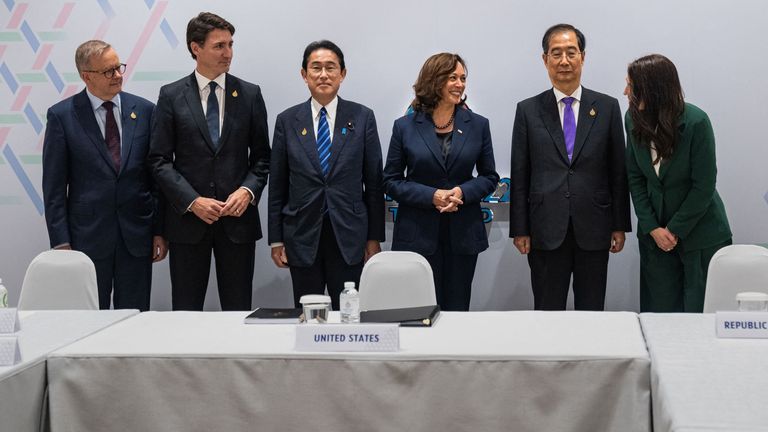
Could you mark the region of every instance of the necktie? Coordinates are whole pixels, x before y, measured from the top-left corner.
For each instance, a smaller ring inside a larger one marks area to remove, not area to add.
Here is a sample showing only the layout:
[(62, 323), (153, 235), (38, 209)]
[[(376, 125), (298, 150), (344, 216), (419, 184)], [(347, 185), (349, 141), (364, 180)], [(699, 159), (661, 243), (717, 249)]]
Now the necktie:
[(327, 112), (325, 107), (322, 107), (320, 111), (320, 116), (318, 124), (318, 135), (316, 140), (320, 164), (324, 175), (327, 176), (329, 169), (329, 163), (331, 152), (331, 143), (329, 127), (326, 116)]
[(207, 101), (206, 118), (209, 131), (214, 147), (218, 146), (220, 134), (219, 129), (219, 106), (215, 91), (217, 86), (216, 82), (212, 81), (209, 83), (210, 89)]
[(565, 103), (563, 118), (563, 130), (565, 139), (566, 149), (569, 160), (572, 160), (573, 153), (576, 133), (576, 124), (574, 112), (572, 106), (572, 104), (575, 99), (572, 97), (566, 97), (561, 100)]
[(120, 136), (119, 131), (113, 111), (114, 103), (110, 101), (107, 101), (102, 104), (106, 111), (105, 138), (106, 145), (115, 166), (116, 171), (120, 172), (121, 158)]

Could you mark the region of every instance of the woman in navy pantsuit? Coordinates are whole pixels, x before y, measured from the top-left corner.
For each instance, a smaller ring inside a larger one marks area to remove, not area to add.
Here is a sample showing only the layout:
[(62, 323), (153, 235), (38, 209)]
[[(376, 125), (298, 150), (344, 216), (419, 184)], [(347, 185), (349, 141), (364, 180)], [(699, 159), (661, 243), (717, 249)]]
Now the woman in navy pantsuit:
[(478, 254), (489, 247), (480, 206), (481, 199), (495, 190), (499, 177), (496, 171), (488, 119), (469, 111), (465, 103), (466, 69), (463, 59), (458, 54), (440, 53), (432, 56), (425, 62), (414, 85), (415, 95), (409, 114), (395, 121), (384, 173), (385, 192), (399, 203), (394, 230), (392, 250), (414, 251), (426, 257), (432, 267), (435, 280), (437, 302), (443, 310), (469, 310), (472, 281)]

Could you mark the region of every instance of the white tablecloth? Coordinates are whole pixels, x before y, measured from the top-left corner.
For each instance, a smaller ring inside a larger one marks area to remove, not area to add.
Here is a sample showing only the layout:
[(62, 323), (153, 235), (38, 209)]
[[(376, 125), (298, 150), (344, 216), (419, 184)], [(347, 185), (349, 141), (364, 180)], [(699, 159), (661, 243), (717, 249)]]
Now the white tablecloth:
[(697, 431), (768, 432), (768, 340), (717, 339), (715, 333), (715, 318), (713, 314), (642, 314), (640, 318), (652, 361), (652, 391), (654, 431), (659, 432), (690, 432)]
[(594, 431), (650, 431), (649, 359), (635, 313), (547, 312), (489, 312), (443, 313), (433, 328), (401, 328), (401, 351), (393, 353), (310, 353), (293, 351), (294, 325), (243, 325), (244, 312), (149, 312), (123, 322), (53, 353), (48, 361), (52, 431), (105, 431), (120, 425), (120, 431), (202, 431), (305, 430), (336, 431), (433, 431), (437, 430)]
[(133, 315), (139, 314), (137, 310), (120, 310), (117, 311), (20, 311), (21, 331), (17, 333), (22, 358), (20, 363), (13, 366), (0, 367), (0, 431), (18, 432), (39, 431), (44, 424), (44, 404), (47, 384), (45, 362), (47, 353)]

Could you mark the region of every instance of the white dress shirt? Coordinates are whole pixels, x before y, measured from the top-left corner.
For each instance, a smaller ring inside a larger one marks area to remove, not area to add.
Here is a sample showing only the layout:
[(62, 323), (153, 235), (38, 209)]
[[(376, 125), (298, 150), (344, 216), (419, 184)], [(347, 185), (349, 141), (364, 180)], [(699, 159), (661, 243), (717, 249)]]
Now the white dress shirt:
[(575, 99), (572, 103), (571, 106), (573, 110), (575, 118), (575, 124), (578, 125), (580, 102), (582, 91), (582, 86), (580, 85), (571, 95), (567, 95), (557, 89), (553, 87), (553, 89), (556, 99), (558, 102), (558, 108), (560, 117), (561, 127), (563, 126), (564, 116), (564, 112), (565, 104), (562, 99), (569, 96)]

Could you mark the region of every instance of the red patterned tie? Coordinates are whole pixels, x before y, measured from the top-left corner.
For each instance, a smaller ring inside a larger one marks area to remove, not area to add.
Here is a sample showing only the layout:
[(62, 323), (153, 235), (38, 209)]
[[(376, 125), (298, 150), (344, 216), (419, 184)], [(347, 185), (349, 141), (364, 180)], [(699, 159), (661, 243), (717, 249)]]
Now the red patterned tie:
[(117, 172), (119, 172), (121, 164), (121, 155), (120, 136), (116, 120), (114, 116), (113, 109), (114, 104), (110, 101), (106, 101), (102, 105), (106, 110), (105, 140), (107, 145), (107, 148), (113, 160)]

